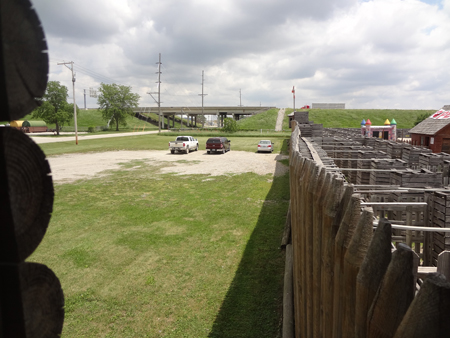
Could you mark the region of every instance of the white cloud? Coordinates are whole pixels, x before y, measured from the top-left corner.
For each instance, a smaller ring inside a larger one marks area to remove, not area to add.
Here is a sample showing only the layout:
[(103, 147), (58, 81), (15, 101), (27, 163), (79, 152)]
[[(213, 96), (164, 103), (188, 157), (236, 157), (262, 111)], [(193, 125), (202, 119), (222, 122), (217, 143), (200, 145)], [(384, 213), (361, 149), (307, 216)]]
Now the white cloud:
[[(345, 102), (349, 108), (437, 108), (450, 102), (450, 65), (450, 0), (428, 3), (415, 0), (376, 0), (368, 1), (346, 0), (293, 1), (289, 0), (225, 0), (221, 1), (189, 0), (146, 1), (142, 0), (116, 1), (111, 0), (69, 1), (33, 0), (47, 36), (51, 61), (50, 80), (59, 80), (70, 88), (70, 77), (55, 62), (61, 60), (72, 60), (79, 66), (77, 78), (77, 97), (82, 97), (82, 91), (109, 79), (121, 84), (131, 85), (141, 96), (141, 105), (156, 105), (146, 92), (156, 90), (158, 53), (162, 54), (161, 88), (163, 105), (201, 105), (201, 71), (205, 70), (205, 105), (239, 105), (239, 89), (241, 89), (243, 105), (262, 105), (292, 106), (292, 85), (296, 86), (301, 105), (313, 102)], [(95, 99), (88, 99), (88, 106), (95, 106)], [(94, 76), (91, 70), (106, 77)]]

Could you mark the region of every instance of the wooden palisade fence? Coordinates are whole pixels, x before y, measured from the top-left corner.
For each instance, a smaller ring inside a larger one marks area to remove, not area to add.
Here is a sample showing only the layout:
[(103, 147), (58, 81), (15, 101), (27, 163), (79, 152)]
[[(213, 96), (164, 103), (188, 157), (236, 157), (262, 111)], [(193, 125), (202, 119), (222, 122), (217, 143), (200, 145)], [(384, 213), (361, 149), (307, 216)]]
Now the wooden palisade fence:
[[(319, 151), (313, 149), (306, 155), (300, 151), (303, 147), (299, 128), (293, 128), (290, 144), (290, 200), (291, 244), (287, 245), (286, 269), (293, 274), (286, 274), (285, 312), (294, 312), (292, 320), (284, 320), (283, 337), (331, 337), (335, 338), (358, 337), (450, 337), (450, 321), (447, 317), (450, 313), (450, 284), (446, 279), (449, 252), (443, 251), (437, 261), (443, 266), (426, 268), (418, 266), (424, 255), (419, 246), (413, 251), (410, 246), (415, 240), (423, 242), (424, 235), (417, 231), (400, 231), (393, 246), (393, 222), (384, 218), (397, 214), (398, 224), (416, 224), (427, 225), (429, 215), (424, 201), (408, 201), (381, 204), (375, 201), (363, 199), (358, 190), (364, 189), (348, 182), (339, 170), (322, 161)], [(293, 311), (289, 305), (289, 295), (292, 295)]]

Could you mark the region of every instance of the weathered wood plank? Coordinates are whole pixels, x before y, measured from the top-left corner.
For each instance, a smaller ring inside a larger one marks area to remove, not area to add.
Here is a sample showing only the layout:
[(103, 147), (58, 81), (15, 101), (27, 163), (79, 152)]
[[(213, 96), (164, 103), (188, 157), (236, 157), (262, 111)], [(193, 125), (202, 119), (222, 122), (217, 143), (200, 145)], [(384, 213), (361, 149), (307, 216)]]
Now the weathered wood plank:
[(420, 338), (425, 337), (430, 338), (449, 337), (450, 333), (450, 321), (447, 319), (450, 312), (450, 284), (442, 274), (434, 274), (425, 280), (423, 285), (411, 304), (393, 337), (396, 338)]
[(360, 338), (365, 338), (367, 333), (367, 315), (389, 264), (391, 259), (391, 238), (392, 230), (389, 222), (385, 219), (381, 219), (375, 232), (372, 240), (357, 276), (355, 315), (356, 313), (355, 324), (355, 337)]
[[(360, 217), (360, 195), (356, 194), (352, 194), (346, 208), (335, 239), (334, 272), (333, 295), (333, 308), (332, 337), (337, 338), (343, 337), (342, 332), (343, 312), (344, 304), (342, 295), (344, 294), (344, 258), (352, 238)], [(351, 189), (347, 188), (346, 193), (352, 193)], [(348, 198), (348, 196), (344, 196), (344, 199)]]
[(417, 256), (407, 245), (400, 243), (393, 255), (381, 285), (378, 291), (368, 315), (367, 334), (367, 338), (387, 338), (393, 337), (401, 321), (412, 301), (414, 297), (416, 272), (417, 270), (418, 260)]
[(313, 317), (315, 317), (313, 331), (315, 337), (322, 336), (322, 322), (323, 318), (321, 308), (322, 310), (321, 297), (321, 262), (322, 218), (324, 199), (331, 186), (331, 174), (327, 174), (325, 167), (320, 167), (319, 175), (316, 186), (313, 192), (314, 197), (313, 212), (313, 279), (314, 313)]
[(357, 276), (361, 265), (367, 252), (370, 243), (373, 236), (373, 213), (371, 208), (364, 208), (347, 251), (344, 258), (344, 283), (345, 287), (342, 295), (344, 303), (343, 323), (342, 332), (343, 337), (353, 337), (355, 334), (355, 318), (356, 292)]
[(286, 247), (286, 254), (285, 267), (284, 282), (283, 305), (283, 313), (282, 336), (284, 338), (294, 338), (295, 334), (294, 317), (294, 305), (293, 282), (293, 253), (292, 244), (288, 244)]

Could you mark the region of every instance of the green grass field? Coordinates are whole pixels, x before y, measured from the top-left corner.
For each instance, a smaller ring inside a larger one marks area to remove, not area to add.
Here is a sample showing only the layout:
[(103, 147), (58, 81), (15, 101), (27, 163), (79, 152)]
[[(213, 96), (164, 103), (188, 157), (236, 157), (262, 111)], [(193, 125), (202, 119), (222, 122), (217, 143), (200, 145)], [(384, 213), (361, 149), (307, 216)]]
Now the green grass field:
[[(364, 109), (309, 109), (309, 119), (317, 124), (322, 124), (326, 128), (359, 128), (362, 120), (370, 119), (373, 125), (384, 125), (386, 118), (390, 121), (394, 118), (397, 123), (397, 128), (402, 129), (408, 129), (412, 128), (418, 116), (424, 113), (431, 114), (435, 112), (434, 110), (402, 110), (388, 109), (384, 110)], [(272, 135), (275, 128), (277, 118), (278, 108), (239, 120), (238, 125), (244, 133), (251, 131), (251, 136), (257, 136), (259, 130)], [(87, 131), (89, 126), (94, 126), (99, 130), (106, 125), (106, 121), (101, 118), (101, 113), (97, 110), (80, 110), (77, 121), (79, 131)], [(123, 132), (130, 132), (134, 130), (157, 130), (158, 127), (130, 116), (127, 119), (127, 127), (121, 126), (118, 129)], [(289, 132), (288, 120), (287, 115), (292, 113), (292, 108), (286, 108), (285, 113), (286, 117), (283, 122), (283, 130)], [(74, 131), (74, 126), (73, 121), (64, 127), (62, 131)], [(186, 127), (176, 122), (175, 129)], [(153, 113), (148, 115), (157, 120), (158, 116)], [(214, 128), (210, 128), (208, 132), (215, 133)], [(55, 125), (49, 125), (48, 128), (55, 128)], [(31, 118), (27, 115), (23, 120)], [(165, 125), (167, 125), (167, 119), (165, 119)], [(198, 127), (202, 127), (199, 123)]]
[[(48, 230), (41, 244), (29, 260), (47, 264), (60, 279), (65, 295), (65, 321), (62, 337), (280, 337), (284, 253), (279, 248), (289, 201), (288, 174), (275, 178), (271, 175), (260, 176), (252, 173), (222, 176), (161, 174), (158, 169), (165, 164), (149, 165), (142, 161), (133, 161), (107, 176), (68, 184), (55, 184), (54, 210)], [(66, 143), (43, 144), (42, 148), (48, 155), (79, 151), (167, 149), (167, 142), (173, 137), (164, 135), (142, 136), (80, 142), (79, 146)], [(232, 138), (232, 149), (255, 151), (255, 138)], [(287, 152), (285, 138), (276, 141), (277, 152)]]
[[(370, 119), (373, 125), (383, 125), (387, 118), (390, 122), (393, 118), (396, 120), (398, 129), (409, 129), (413, 127), (418, 116), (424, 113), (434, 114), (434, 110), (392, 110), (352, 109), (309, 109), (309, 120), (317, 124), (322, 124), (326, 128), (360, 128), (362, 120)], [(283, 125), (283, 129), (288, 129), (288, 119), (285, 119)], [(292, 113), (292, 108), (286, 110), (286, 115)]]

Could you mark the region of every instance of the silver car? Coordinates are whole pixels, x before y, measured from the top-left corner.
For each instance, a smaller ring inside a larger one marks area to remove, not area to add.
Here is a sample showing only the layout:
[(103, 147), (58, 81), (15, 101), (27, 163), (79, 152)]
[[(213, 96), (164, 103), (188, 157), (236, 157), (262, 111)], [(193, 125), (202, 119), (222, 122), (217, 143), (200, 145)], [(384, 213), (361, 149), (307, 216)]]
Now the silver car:
[(257, 152), (273, 152), (273, 143), (269, 140), (261, 140), (258, 144)]

